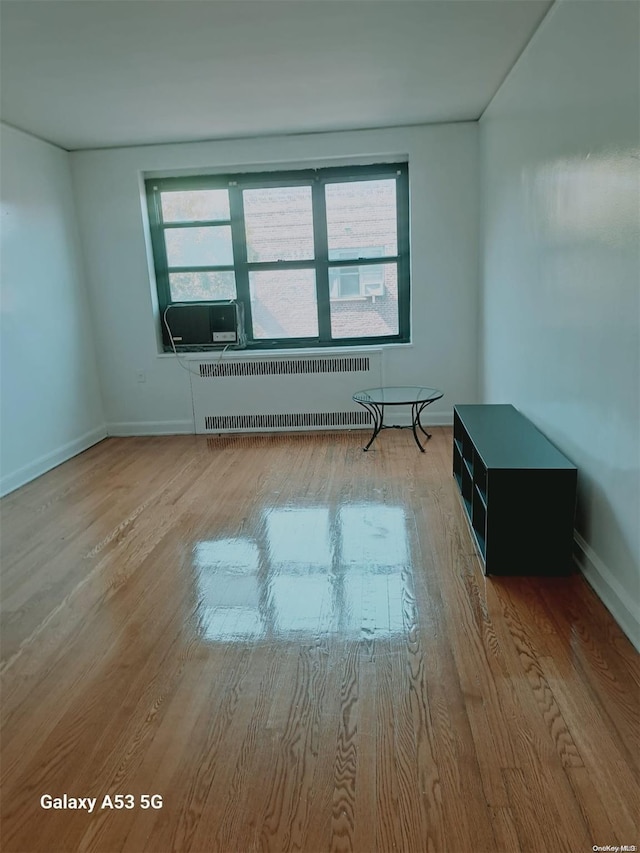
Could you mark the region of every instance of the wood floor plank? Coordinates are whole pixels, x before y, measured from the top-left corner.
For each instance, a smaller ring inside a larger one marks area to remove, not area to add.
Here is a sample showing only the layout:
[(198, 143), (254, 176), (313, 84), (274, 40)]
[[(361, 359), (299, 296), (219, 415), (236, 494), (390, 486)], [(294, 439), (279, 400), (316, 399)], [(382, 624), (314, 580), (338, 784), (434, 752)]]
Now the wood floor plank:
[(542, 661), (552, 689), (567, 718), (576, 721), (574, 728), (574, 738), (589, 775), (601, 792), (601, 798), (608, 808), (612, 808), (614, 796), (616, 804), (613, 812), (616, 816), (615, 829), (623, 837), (634, 837), (638, 830), (638, 816), (640, 812), (640, 799), (637, 770), (628, 763), (624, 747), (619, 738), (612, 734), (614, 728), (601, 724), (608, 719), (603, 710), (579, 689), (568, 689), (565, 679), (558, 671), (553, 660), (548, 658)]
[[(11, 853), (421, 853), (539, 853), (545, 849), (584, 850), (599, 844), (636, 844), (639, 836), (639, 657), (583, 578), (486, 578), (482, 573), (451, 474), (451, 428), (434, 428), (422, 455), (408, 432), (387, 431), (363, 454), (363, 432), (310, 433), (108, 439), (0, 501), (1, 542), (2, 850)], [(101, 800), (94, 810), (42, 808), (41, 795)], [(100, 808), (104, 796), (131, 796), (132, 808)], [(145, 809), (143, 795), (163, 798)]]
[[(572, 663), (580, 668), (584, 683), (588, 684), (593, 695), (609, 715), (611, 723), (619, 733), (621, 742), (626, 745), (628, 758), (640, 771), (640, 728), (637, 723), (637, 716), (640, 687), (635, 651), (620, 629), (603, 609), (594, 592), (576, 576), (571, 585), (558, 590), (558, 585), (540, 584), (540, 593), (547, 602), (555, 592), (556, 607), (547, 606), (564, 637), (571, 637), (572, 649)], [(603, 649), (612, 647), (617, 650), (617, 655), (603, 654)], [(616, 694), (616, 702), (611, 702), (612, 694)], [(550, 648), (550, 656), (558, 650), (556, 645), (556, 650)], [(559, 655), (558, 664), (563, 659)]]
[(218, 785), (210, 790), (204, 810), (206, 814), (214, 815), (213, 819), (202, 820), (194, 837), (194, 849), (214, 849), (223, 853), (230, 853), (238, 848), (238, 839), (247, 813), (251, 811), (253, 805), (248, 799), (249, 789), (247, 782), (256, 766), (255, 755), (259, 750), (279, 666), (278, 657), (265, 655), (263, 671), (252, 706), (248, 702), (245, 716), (242, 721), (242, 729), (236, 740), (239, 746), (233, 761), (233, 753), (221, 767), (227, 772), (219, 775)]
[(375, 662), (367, 657), (367, 643), (360, 643), (360, 652), (358, 718), (356, 763), (356, 780), (354, 810), (353, 849), (359, 853), (379, 853), (376, 840), (376, 821), (370, 818), (378, 811), (377, 790), (377, 752), (375, 747), (378, 723), (375, 701), (377, 686), (377, 667)]

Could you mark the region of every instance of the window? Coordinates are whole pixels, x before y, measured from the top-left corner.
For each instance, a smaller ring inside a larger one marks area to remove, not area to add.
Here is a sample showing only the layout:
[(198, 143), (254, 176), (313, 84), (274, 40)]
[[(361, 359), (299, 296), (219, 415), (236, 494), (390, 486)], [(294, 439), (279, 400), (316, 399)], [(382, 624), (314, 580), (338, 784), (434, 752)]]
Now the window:
[[(330, 300), (375, 297), (384, 295), (384, 267), (380, 265), (362, 266), (331, 267), (329, 272)], [(378, 257), (384, 255), (384, 247), (374, 247), (376, 248), (363, 249), (360, 253), (361, 257)], [(349, 249), (338, 250), (345, 255), (336, 253), (336, 259), (342, 257), (349, 257)]]
[[(241, 175), (148, 179), (146, 186), (160, 313), (172, 302), (238, 299), (244, 306), (248, 346), (254, 348), (349, 345), (409, 341), (408, 164), (383, 165)], [(163, 327), (165, 347), (170, 343)]]

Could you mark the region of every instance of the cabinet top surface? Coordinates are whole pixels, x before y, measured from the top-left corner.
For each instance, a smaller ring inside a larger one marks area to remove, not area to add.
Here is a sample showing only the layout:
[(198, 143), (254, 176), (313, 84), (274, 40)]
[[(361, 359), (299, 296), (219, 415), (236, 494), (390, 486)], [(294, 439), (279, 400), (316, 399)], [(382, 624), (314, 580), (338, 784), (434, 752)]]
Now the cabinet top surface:
[(575, 466), (525, 417), (511, 405), (455, 405), (454, 410), (467, 432), (487, 468), (556, 469), (575, 470)]

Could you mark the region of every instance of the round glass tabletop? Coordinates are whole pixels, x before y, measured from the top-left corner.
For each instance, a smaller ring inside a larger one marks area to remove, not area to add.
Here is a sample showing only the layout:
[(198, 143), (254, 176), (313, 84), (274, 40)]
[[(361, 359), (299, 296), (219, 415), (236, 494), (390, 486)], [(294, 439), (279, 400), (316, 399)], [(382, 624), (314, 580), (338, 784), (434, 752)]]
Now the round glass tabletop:
[(388, 386), (376, 388), (366, 389), (353, 394), (353, 400), (357, 402), (370, 403), (381, 405), (392, 405), (413, 404), (438, 400), (443, 396), (443, 392), (433, 388), (413, 386)]

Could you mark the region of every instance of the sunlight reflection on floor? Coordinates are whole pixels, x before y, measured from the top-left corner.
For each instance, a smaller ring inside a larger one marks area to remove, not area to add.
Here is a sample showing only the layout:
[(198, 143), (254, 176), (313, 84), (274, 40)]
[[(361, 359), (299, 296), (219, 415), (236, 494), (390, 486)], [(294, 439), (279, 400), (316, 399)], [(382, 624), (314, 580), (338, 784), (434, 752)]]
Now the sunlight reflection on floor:
[(193, 551), (193, 564), (196, 575), (199, 601), (197, 617), (202, 638), (209, 641), (234, 642), (267, 637), (275, 638), (296, 632), (365, 634), (369, 637), (397, 634), (404, 630), (403, 601), (407, 594), (412, 595), (412, 563), (404, 508), (375, 502), (365, 502), (346, 506), (277, 507), (265, 510), (256, 541), (242, 536), (196, 542)]

